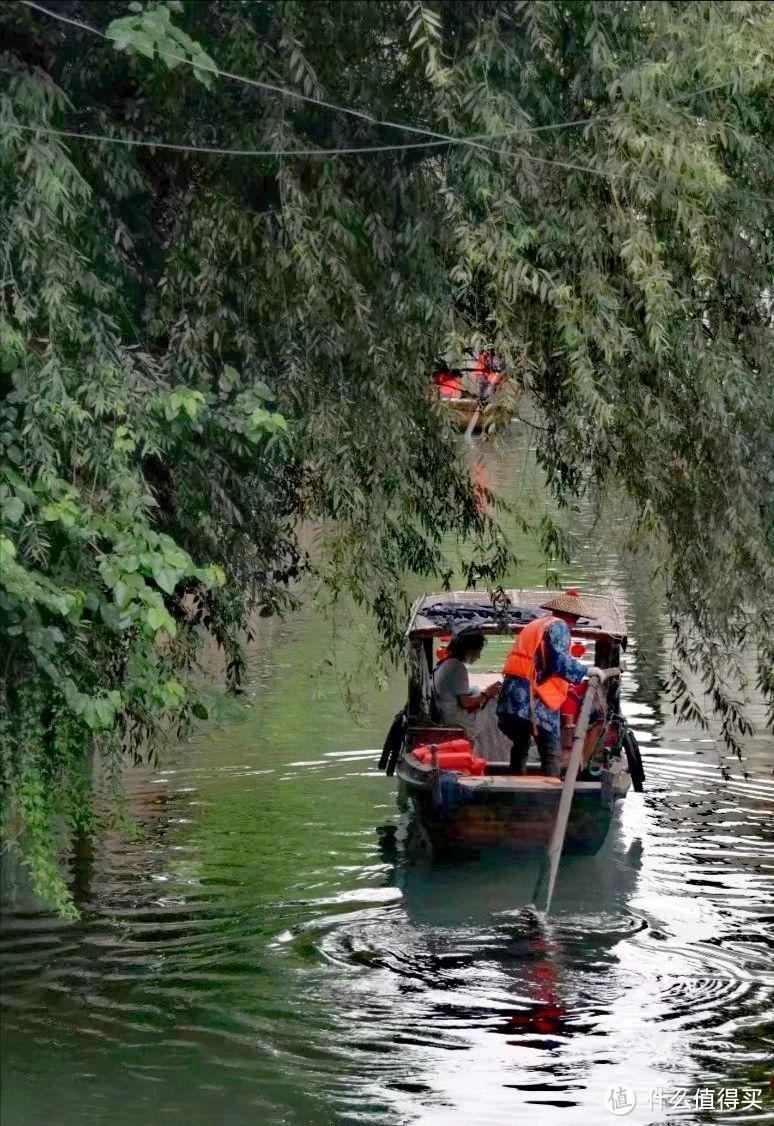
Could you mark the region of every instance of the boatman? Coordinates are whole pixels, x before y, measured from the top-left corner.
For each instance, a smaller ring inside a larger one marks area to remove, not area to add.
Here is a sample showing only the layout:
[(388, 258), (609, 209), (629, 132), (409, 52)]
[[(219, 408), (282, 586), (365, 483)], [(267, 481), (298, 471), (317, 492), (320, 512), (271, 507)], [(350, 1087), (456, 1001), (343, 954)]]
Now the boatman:
[(594, 608), (586, 604), (576, 590), (568, 589), (542, 604), (541, 608), (551, 611), (549, 615), (533, 619), (517, 636), (507, 656), (503, 669), (503, 680), (497, 707), (498, 724), (501, 730), (511, 741), (511, 772), (523, 775), (531, 737), (535, 737), (544, 775), (560, 777), (561, 758), (560, 709), (567, 697), (571, 683), (578, 683), (587, 675), (598, 675), (600, 670), (595, 667), (589, 670), (570, 655), (571, 629), (580, 617), (595, 617)]

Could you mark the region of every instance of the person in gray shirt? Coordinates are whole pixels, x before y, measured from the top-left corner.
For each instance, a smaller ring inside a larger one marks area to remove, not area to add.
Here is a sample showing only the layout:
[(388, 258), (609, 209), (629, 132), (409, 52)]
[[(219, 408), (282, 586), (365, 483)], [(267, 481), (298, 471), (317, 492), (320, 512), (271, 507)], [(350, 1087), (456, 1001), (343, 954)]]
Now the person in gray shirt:
[(478, 754), (492, 762), (508, 762), (510, 753), (510, 744), (498, 727), (495, 706), (490, 704), (499, 695), (500, 681), (481, 691), (471, 687), (466, 665), (480, 658), (485, 642), (483, 634), (465, 624), (455, 629), (448, 647), (448, 655), (437, 664), (433, 674), (433, 697), (438, 716), (441, 722), (449, 726), (463, 728)]

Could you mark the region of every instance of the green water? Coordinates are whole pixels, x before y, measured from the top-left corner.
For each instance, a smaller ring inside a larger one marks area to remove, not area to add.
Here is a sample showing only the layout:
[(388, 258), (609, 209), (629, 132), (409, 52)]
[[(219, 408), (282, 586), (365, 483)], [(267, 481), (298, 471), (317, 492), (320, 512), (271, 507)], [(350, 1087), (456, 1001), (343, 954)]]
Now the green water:
[[(761, 1121), (774, 1114), (768, 1086), (772, 1048), (771, 892), (774, 863), (772, 741), (761, 735), (750, 744), (746, 780), (738, 763), (724, 782), (714, 746), (702, 732), (676, 726), (668, 706), (654, 691), (653, 677), (669, 641), (643, 567), (621, 557), (615, 524), (602, 530), (585, 515), (575, 557), (563, 578), (577, 585), (614, 590), (629, 606), (632, 642), (624, 685), (625, 705), (646, 757), (647, 793), (628, 796), (603, 849), (595, 858), (568, 858), (562, 865), (551, 919), (543, 921), (530, 907), (536, 868), (516, 858), (485, 856), (452, 865), (409, 853), (410, 819), (397, 805), (394, 785), (375, 770), (379, 745), (406, 691), (398, 673), (381, 693), (365, 678), (360, 686), (367, 706), (357, 721), (343, 706), (344, 674), (355, 667), (365, 622), (341, 616), (338, 674), (330, 665), (332, 627), (308, 606), (284, 622), (266, 622), (252, 657), (248, 696), (188, 743), (170, 749), (158, 766), (129, 773), (130, 806), (143, 828), (137, 840), (114, 837), (71, 864), (82, 922), (61, 924), (32, 902), (18, 873), (6, 871), (3, 930), (2, 1089), (4, 1126), (166, 1123), (531, 1123), (546, 1116), (584, 1125), (615, 1120), (604, 1103), (609, 1088), (626, 1084), (638, 1098), (628, 1122), (700, 1121), (700, 1111), (658, 1108), (678, 1088), (743, 1089), (762, 1089), (762, 1110), (737, 1110), (737, 1121)], [(545, 503), (526, 443), (490, 459), (491, 482), (503, 495)], [(513, 585), (541, 585), (545, 576), (536, 552), (526, 545)]]

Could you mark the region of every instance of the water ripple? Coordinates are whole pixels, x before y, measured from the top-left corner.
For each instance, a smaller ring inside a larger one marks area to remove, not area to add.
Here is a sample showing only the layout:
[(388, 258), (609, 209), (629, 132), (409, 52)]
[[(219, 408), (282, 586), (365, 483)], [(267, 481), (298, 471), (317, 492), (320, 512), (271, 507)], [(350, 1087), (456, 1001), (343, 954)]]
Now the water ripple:
[(315, 727), (291, 745), (282, 731), (273, 750), (257, 743), (255, 723), (233, 733), (230, 759), (223, 761), (220, 734), (183, 749), (160, 771), (137, 772), (130, 780), (130, 804), (143, 830), (137, 840), (108, 839), (99, 853), (73, 861), (73, 885), (84, 917), (65, 925), (38, 909), (14, 872), (2, 925), (3, 1074), (14, 1124), (34, 1126), (50, 1116), (61, 1126), (114, 1120), (120, 1126), (184, 1119), (193, 1126), (259, 1120), (274, 1123), (530, 1123), (542, 1106), (560, 1109), (570, 1126), (598, 1123), (606, 1087), (623, 1082), (640, 1092), (676, 1086), (754, 1086), (767, 1088), (774, 1038), (767, 1024), (774, 1004), (772, 883), (774, 782), (762, 768), (724, 780), (709, 745), (673, 740), (667, 747), (651, 709), (640, 700), (630, 712), (646, 751), (647, 793), (630, 796), (598, 856), (563, 860), (552, 915), (546, 920), (531, 906), (538, 866), (515, 857), (481, 856), (450, 863), (416, 856), (407, 848), (413, 825), (372, 768), (375, 752), (346, 746), (337, 727), (318, 740)]

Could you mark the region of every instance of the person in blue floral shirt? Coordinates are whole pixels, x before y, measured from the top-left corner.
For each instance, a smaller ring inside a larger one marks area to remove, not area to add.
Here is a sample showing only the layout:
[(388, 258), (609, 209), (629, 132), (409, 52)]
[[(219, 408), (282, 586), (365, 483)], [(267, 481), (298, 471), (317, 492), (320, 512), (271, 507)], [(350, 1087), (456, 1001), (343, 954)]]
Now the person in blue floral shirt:
[[(531, 738), (534, 731), (543, 774), (559, 778), (561, 765), (560, 710), (550, 708), (536, 692), (532, 692), (527, 677), (506, 674), (503, 680), (497, 707), (498, 724), (502, 732), (512, 741), (511, 772), (523, 775)], [(553, 675), (571, 683), (579, 683), (584, 677), (600, 672), (595, 667), (589, 670), (570, 654), (571, 628), (580, 616), (592, 616), (575, 590), (568, 590), (543, 604), (542, 608), (552, 611), (552, 618), (542, 634), (542, 642), (534, 652), (535, 683), (539, 685)]]

